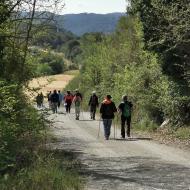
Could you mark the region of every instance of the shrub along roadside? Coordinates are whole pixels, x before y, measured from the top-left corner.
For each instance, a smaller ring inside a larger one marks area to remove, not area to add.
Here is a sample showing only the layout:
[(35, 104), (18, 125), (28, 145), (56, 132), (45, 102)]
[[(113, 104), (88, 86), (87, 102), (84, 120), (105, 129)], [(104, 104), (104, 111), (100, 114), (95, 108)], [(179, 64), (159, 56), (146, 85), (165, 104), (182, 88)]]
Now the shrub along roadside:
[[(45, 151), (42, 152), (41, 149), (45, 149), (47, 134), (46, 132), (48, 125), (43, 114), (36, 111), (27, 101), (26, 96), (22, 93), (22, 89), (19, 88), (17, 84), (10, 84), (2, 80), (0, 82), (0, 105), (1, 103), (0, 112), (0, 184), (1, 190), (13, 190), (11, 189), (20, 190), (24, 189), (32, 190), (45, 189), (49, 190), (74, 189), (81, 189), (81, 182), (76, 170), (64, 169), (63, 170), (64, 162), (56, 157), (56, 156)], [(66, 163), (69, 162), (67, 159)]]
[[(78, 190), (82, 189), (82, 182), (77, 172), (77, 168), (74, 165), (71, 160), (67, 160), (62, 158), (60, 161), (57, 156), (53, 154), (47, 155), (47, 151), (45, 154), (44, 152), (40, 154), (36, 160), (33, 160), (33, 163), (29, 166), (24, 168), (18, 172), (14, 175), (9, 175), (11, 176), (6, 175), (0, 180), (1, 186), (1, 190), (13, 190), (11, 189), (20, 190), (39, 190), (43, 189), (48, 190)], [(71, 164), (72, 164), (73, 169), (70, 169)]]
[(87, 107), (90, 94), (94, 90), (96, 90), (101, 102), (106, 94), (111, 94), (116, 105), (119, 105), (122, 95), (127, 94), (130, 101), (134, 103), (133, 122), (137, 125), (139, 129), (154, 131), (166, 120), (170, 120), (170, 125), (173, 129), (182, 127), (189, 126), (190, 122), (189, 108), (190, 104), (190, 97), (183, 88), (182, 90), (183, 85), (175, 81), (163, 71), (163, 61), (158, 53), (148, 50), (145, 43), (143, 25), (138, 16), (129, 16), (121, 18), (115, 33), (111, 35), (93, 34), (86, 34), (81, 40), (82, 53), (79, 58), (80, 62), (80, 74), (65, 88), (70, 89), (79, 88), (84, 97), (84, 101), (83, 105)]

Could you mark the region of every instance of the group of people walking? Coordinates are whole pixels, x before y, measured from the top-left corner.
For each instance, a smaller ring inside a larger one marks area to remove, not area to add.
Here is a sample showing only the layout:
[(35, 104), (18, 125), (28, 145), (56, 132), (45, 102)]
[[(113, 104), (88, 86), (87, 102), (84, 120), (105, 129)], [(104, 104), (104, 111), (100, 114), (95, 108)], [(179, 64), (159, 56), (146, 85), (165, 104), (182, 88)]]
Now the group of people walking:
[[(104, 99), (100, 106), (100, 115), (102, 119), (104, 128), (104, 135), (106, 140), (108, 140), (110, 136), (112, 122), (114, 118), (116, 113), (120, 114), (121, 126), (121, 138), (129, 137), (130, 137), (131, 121), (131, 116), (133, 105), (129, 100), (128, 102), (128, 98), (125, 94), (122, 98), (122, 101), (117, 108), (115, 104), (112, 100), (112, 99), (111, 95), (107, 95)], [(66, 113), (70, 113), (71, 109), (71, 105), (74, 103), (76, 120), (79, 120), (81, 110), (81, 106), (83, 99), (82, 95), (77, 88), (73, 94), (72, 95), (71, 91), (66, 91), (68, 92), (64, 95), (59, 91), (54, 90), (52, 94), (51, 90), (47, 95), (49, 106), (52, 109), (53, 113), (57, 113), (58, 109), (62, 103), (65, 107), (66, 111)], [(99, 101), (95, 91), (93, 91), (91, 96), (90, 96), (88, 104), (90, 109), (90, 119), (95, 120), (96, 113), (97, 109), (99, 106)], [(42, 99), (43, 94), (42, 93), (37, 96), (37, 104), (38, 106), (38, 102), (42, 100), (43, 98)], [(43, 100), (42, 103), (40, 104), (43, 104)]]
[(52, 109), (53, 113), (57, 113), (58, 109), (63, 101), (64, 96), (63, 95), (59, 89), (59, 91), (55, 90), (54, 90), (52, 94), (51, 90), (47, 95), (48, 102), (49, 104), (49, 108)]
[[(101, 105), (100, 109), (100, 113), (103, 121), (104, 129), (104, 135), (106, 140), (108, 140), (110, 136), (112, 121), (114, 118), (116, 112), (121, 113), (121, 136), (124, 140), (125, 136), (126, 133), (128, 138), (129, 136), (130, 138), (131, 120), (131, 116), (133, 104), (132, 103), (128, 101), (128, 97), (125, 94), (122, 98), (122, 101), (116, 109), (115, 103), (110, 99), (112, 99), (111, 95), (107, 95)], [(126, 127), (127, 124), (127, 129)]]
[(75, 106), (76, 120), (79, 120), (80, 114), (80, 108), (82, 100), (82, 96), (80, 92), (76, 89), (74, 94), (71, 93), (71, 91), (67, 91), (67, 93), (65, 95), (63, 94), (59, 91), (54, 90), (53, 93), (50, 91), (47, 96), (49, 104), (49, 107), (52, 109), (53, 113), (57, 113), (58, 109), (62, 103), (64, 104), (66, 111), (66, 113), (70, 113), (72, 103), (74, 103)]

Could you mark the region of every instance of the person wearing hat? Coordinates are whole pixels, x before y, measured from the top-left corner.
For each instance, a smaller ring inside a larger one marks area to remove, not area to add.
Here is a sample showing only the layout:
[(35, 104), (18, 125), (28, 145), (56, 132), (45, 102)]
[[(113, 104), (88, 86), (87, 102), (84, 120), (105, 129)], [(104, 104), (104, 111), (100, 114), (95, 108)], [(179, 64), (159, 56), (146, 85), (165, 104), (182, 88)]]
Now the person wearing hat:
[(120, 104), (118, 108), (118, 109), (121, 114), (121, 137), (124, 138), (125, 138), (125, 124), (127, 124), (127, 128), (126, 133), (127, 133), (127, 137), (130, 137), (131, 121), (131, 114), (133, 105), (132, 103), (128, 101), (128, 97), (125, 94), (122, 98), (123, 101)]
[(88, 104), (90, 108), (90, 118), (94, 120), (95, 120), (96, 109), (99, 105), (98, 98), (96, 94), (96, 91), (93, 91), (89, 101), (89, 104)]
[(76, 120), (79, 120), (80, 115), (80, 111), (82, 100), (82, 95), (77, 88), (75, 91), (74, 99), (73, 97), (73, 102), (75, 106), (75, 110)]
[(111, 101), (111, 95), (107, 95), (101, 105), (100, 109), (100, 113), (103, 120), (104, 130), (104, 135), (106, 140), (109, 140), (109, 138), (111, 131), (112, 120), (114, 119), (114, 113), (117, 112), (117, 109), (114, 102)]

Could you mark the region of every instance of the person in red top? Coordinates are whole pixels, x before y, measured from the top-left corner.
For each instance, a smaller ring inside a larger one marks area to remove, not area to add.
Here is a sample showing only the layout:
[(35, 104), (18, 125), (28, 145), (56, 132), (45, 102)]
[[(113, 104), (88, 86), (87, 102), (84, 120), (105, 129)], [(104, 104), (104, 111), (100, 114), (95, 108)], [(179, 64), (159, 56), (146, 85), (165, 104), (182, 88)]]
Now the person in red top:
[(70, 91), (67, 91), (67, 94), (64, 98), (66, 110), (67, 113), (70, 113), (71, 105), (73, 100), (73, 96)]

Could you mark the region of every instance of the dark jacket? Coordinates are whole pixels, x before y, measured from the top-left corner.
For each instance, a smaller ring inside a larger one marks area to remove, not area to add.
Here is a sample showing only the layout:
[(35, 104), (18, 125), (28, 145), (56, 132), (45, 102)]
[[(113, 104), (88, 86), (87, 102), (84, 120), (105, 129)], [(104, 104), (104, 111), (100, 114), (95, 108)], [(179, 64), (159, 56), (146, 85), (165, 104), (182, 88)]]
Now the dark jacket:
[(50, 98), (50, 101), (54, 103), (58, 102), (57, 103), (60, 101), (59, 100), (59, 95), (57, 93), (53, 93)]
[(127, 104), (129, 106), (130, 110), (131, 113), (133, 105), (131, 102), (127, 101), (125, 102), (121, 102), (119, 106), (120, 107), (118, 107), (121, 112), (122, 116), (125, 116), (123, 115), (124, 113), (125, 104)]
[(117, 107), (116, 109), (115, 103), (110, 100), (105, 99), (102, 103), (100, 108), (100, 112), (102, 115), (102, 119), (113, 119), (114, 117), (114, 112), (117, 112)]
[(89, 104), (87, 105), (97, 107), (99, 105), (98, 98), (96, 95), (93, 95), (90, 97)]

